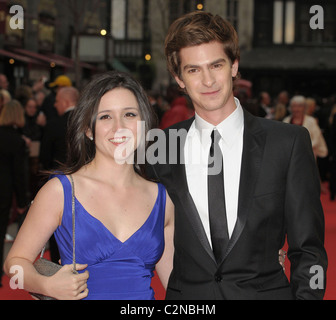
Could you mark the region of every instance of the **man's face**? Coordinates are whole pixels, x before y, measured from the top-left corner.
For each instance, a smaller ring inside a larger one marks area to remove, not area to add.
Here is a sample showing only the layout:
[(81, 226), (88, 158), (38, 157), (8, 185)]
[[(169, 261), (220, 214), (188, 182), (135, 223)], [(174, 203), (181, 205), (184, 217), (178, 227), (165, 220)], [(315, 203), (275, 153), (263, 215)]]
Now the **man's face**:
[(231, 64), (230, 60), (224, 51), (223, 44), (216, 42), (206, 43), (198, 46), (183, 48), (180, 52), (181, 68), (180, 72), (181, 76), (175, 78), (180, 87), (186, 90), (192, 101), (196, 112), (204, 119), (216, 125), (222, 121), (233, 112), (236, 108), (233, 95), (233, 84), (232, 78), (236, 76), (238, 71), (238, 60)]
[(292, 116), (296, 118), (300, 118), (304, 116), (305, 112), (305, 105), (303, 103), (299, 103), (293, 102), (295, 103), (292, 103), (290, 108), (291, 110)]
[(6, 76), (2, 75), (0, 77), (0, 87), (3, 89), (8, 90), (8, 88), (9, 84)]
[(64, 114), (66, 105), (65, 101), (61, 93), (59, 91), (56, 95), (55, 101), (54, 105), (56, 109), (59, 116), (62, 116)]

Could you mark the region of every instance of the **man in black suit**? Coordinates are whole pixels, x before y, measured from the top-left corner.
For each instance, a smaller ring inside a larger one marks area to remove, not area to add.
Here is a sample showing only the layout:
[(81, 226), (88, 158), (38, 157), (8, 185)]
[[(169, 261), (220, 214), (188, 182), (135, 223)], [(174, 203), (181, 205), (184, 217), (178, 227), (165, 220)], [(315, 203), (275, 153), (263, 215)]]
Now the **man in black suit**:
[[(168, 68), (180, 87), (190, 96), (196, 111), (195, 117), (165, 130), (167, 142), (166, 162), (152, 163), (152, 177), (157, 177), (166, 187), (175, 207), (174, 265), (167, 288), (166, 299), (323, 299), (326, 283), (327, 256), (324, 247), (324, 219), (320, 199), (320, 182), (308, 132), (303, 128), (276, 122), (253, 116), (243, 109), (238, 99), (233, 97), (233, 80), (237, 77), (240, 56), (236, 31), (228, 22), (219, 17), (203, 12), (194, 12), (180, 18), (171, 25), (166, 39), (165, 46)], [(284, 246), (286, 235), (289, 247), (288, 256), (291, 263), (291, 278), (289, 283), (278, 261), (278, 251)]]
[(55, 100), (55, 108), (59, 117), (53, 118), (47, 125), (41, 141), (40, 161), (44, 170), (49, 170), (57, 168), (59, 162), (64, 163), (66, 159), (66, 135), (68, 119), (76, 105), (78, 101), (79, 95), (78, 90), (73, 87), (63, 87), (58, 90)]
[(268, 92), (267, 92), (264, 91), (259, 94), (258, 103), (258, 116), (261, 117), (268, 119), (273, 119), (274, 117), (274, 111), (272, 107), (271, 109), (270, 103), (271, 105), (271, 100), (270, 96)]

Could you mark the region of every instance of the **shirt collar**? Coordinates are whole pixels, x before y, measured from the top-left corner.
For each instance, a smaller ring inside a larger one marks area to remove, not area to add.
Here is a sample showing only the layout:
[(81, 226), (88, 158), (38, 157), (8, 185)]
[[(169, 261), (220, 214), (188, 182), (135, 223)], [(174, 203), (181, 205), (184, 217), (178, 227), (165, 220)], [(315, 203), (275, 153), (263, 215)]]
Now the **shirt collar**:
[[(210, 138), (211, 133), (214, 129), (218, 130), (225, 144), (227, 144), (230, 148), (234, 144), (238, 135), (243, 133), (244, 123), (244, 117), (243, 110), (241, 106), (240, 101), (235, 97), (235, 102), (237, 107), (235, 111), (231, 113), (231, 115), (224, 120), (219, 124), (216, 127), (206, 121), (202, 118), (196, 113), (195, 114), (194, 130), (198, 132), (200, 137), (201, 141), (211, 141)], [(203, 137), (204, 133), (207, 137)]]

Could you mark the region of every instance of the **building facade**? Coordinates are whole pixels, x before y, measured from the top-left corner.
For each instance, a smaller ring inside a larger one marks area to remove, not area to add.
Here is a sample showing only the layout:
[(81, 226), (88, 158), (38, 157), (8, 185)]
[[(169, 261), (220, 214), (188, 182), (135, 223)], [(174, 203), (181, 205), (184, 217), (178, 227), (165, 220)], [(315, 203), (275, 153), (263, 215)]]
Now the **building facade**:
[[(0, 72), (4, 72), (12, 78), (34, 80), (44, 75), (52, 77), (60, 73), (66, 73), (75, 79), (76, 69), (74, 61), (81, 61), (80, 79), (88, 78), (96, 72), (108, 69), (128, 71), (136, 75), (146, 88), (163, 92), (172, 80), (166, 69), (164, 54), (164, 40), (170, 23), (183, 14), (195, 10), (203, 10), (218, 14), (229, 20), (236, 27), (240, 40), (241, 54), (240, 69), (242, 78), (251, 82), (254, 96), (263, 90), (275, 95), (284, 89), (291, 93), (314, 94), (320, 96), (329, 96), (335, 92), (336, 84), (336, 21), (333, 16), (336, 11), (336, 2), (332, 0), (163, 0), (85, 0), (81, 1), (63, 0), (0, 0)], [(8, 26), (13, 15), (9, 11), (14, 4), (24, 7), (24, 29), (13, 29)]]
[[(101, 30), (106, 28), (109, 17), (107, 8), (110, 1), (100, 0), (86, 0), (82, 1), (60, 0), (0, 0), (0, 72), (5, 73), (13, 84), (25, 83), (37, 80), (43, 76), (51, 80), (60, 74), (67, 74), (72, 80), (76, 80), (76, 67), (74, 49), (75, 39), (85, 35), (89, 37), (91, 42), (96, 39), (102, 39)], [(104, 64), (106, 59), (105, 50), (105, 40), (103, 40), (104, 52), (103, 59), (92, 60), (88, 59), (92, 64), (86, 63), (85, 59), (81, 60), (80, 77), (88, 77), (97, 70), (100, 64)]]

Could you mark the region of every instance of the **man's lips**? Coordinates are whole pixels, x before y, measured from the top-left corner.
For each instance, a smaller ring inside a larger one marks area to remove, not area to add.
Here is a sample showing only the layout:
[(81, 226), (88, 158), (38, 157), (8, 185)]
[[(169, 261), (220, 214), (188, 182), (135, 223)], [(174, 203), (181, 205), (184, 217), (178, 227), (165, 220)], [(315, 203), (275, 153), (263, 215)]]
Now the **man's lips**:
[(220, 90), (216, 90), (216, 91), (207, 92), (203, 92), (202, 95), (207, 96), (212, 96), (217, 94), (217, 92), (218, 94)]

